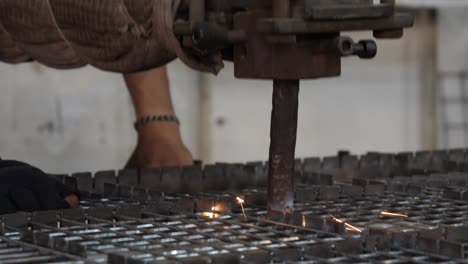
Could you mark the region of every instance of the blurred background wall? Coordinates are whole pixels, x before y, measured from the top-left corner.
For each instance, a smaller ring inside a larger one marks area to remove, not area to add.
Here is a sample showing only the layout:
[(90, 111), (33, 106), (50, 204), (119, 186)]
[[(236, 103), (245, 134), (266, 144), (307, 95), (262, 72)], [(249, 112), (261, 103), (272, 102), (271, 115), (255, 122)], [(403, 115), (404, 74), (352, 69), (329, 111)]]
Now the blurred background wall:
[[(436, 11), (425, 9), (416, 12), (416, 27), (406, 31), (405, 38), (400, 41), (379, 41), (379, 56), (374, 60), (344, 59), (341, 78), (304, 81), (301, 90), (297, 157), (334, 155), (338, 150), (349, 150), (357, 154), (369, 151), (393, 152), (448, 147), (467, 147), (467, 100), (459, 100), (465, 93), (464, 72), (468, 72), (468, 20), (465, 15), (468, 9), (450, 8)], [(52, 173), (64, 173), (122, 168), (133, 149), (136, 138), (132, 125), (135, 117), (121, 75), (99, 71), (90, 67), (72, 71), (56, 71), (33, 63), (15, 66), (0, 63), (0, 156), (30, 162)], [(207, 163), (264, 160), (268, 159), (269, 127), (271, 104), (271, 81), (234, 80), (231, 64), (217, 77), (194, 72), (176, 60), (169, 66), (173, 98), (181, 121), (184, 140), (195, 156)], [(355, 33), (356, 38), (371, 37), (367, 34)]]

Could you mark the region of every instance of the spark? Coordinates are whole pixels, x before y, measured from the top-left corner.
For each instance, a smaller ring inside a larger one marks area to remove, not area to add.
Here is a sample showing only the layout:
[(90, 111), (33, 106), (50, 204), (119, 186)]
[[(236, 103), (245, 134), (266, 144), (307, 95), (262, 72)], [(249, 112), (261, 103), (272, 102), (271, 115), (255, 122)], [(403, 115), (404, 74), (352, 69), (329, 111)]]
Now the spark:
[(201, 213), (201, 215), (210, 219), (219, 218), (220, 216), (220, 214), (215, 211), (215, 207), (214, 205), (211, 209), (211, 212), (205, 212)]
[(346, 225), (347, 229), (350, 229), (357, 232), (362, 233), (362, 230), (348, 223), (345, 223), (345, 227)]
[(381, 215), (384, 216), (397, 217), (408, 218), (409, 216), (404, 214), (400, 214), (388, 212), (383, 211), (385, 212), (381, 212)]
[(339, 223), (345, 223), (343, 221), (334, 217), (333, 220)]
[(354, 226), (342, 220), (337, 218), (333, 215), (329, 213), (328, 214), (334, 219), (332, 220), (338, 223), (343, 224), (344, 224), (346, 228), (346, 230), (351, 231), (355, 231), (361, 233), (362, 233), (362, 230), (357, 227)]
[(236, 199), (239, 203), (241, 207), (244, 218), (246, 223), (248, 222), (245, 211), (243, 205), (245, 202), (245, 200), (239, 197), (236, 197)]
[(305, 215), (302, 215), (302, 226), (304, 229), (307, 225), (307, 223)]
[(210, 219), (214, 218), (215, 215), (214, 210), (215, 212), (215, 207), (214, 205), (211, 209), (211, 213), (209, 213), (209, 217)]
[(217, 213), (213, 212), (205, 212), (201, 213), (201, 215), (202, 216), (206, 217), (210, 219), (218, 218), (221, 216)]

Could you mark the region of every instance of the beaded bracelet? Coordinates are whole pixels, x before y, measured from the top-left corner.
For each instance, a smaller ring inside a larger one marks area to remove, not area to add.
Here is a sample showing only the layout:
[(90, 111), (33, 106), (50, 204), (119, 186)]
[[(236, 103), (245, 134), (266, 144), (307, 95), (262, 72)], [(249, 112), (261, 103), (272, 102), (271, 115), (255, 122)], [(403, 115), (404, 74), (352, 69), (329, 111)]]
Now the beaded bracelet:
[(135, 129), (137, 130), (141, 127), (149, 123), (158, 122), (174, 122), (178, 125), (180, 125), (180, 122), (178, 118), (174, 115), (158, 115), (154, 116), (145, 116), (138, 118), (136, 122), (134, 124)]

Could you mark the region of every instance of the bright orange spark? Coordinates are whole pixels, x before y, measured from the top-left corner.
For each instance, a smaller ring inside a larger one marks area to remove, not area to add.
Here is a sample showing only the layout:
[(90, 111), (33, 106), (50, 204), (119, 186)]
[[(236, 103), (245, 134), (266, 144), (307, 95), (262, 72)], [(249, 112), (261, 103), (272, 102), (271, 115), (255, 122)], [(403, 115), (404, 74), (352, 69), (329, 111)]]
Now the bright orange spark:
[(346, 229), (350, 231), (355, 231), (361, 233), (362, 233), (362, 230), (342, 220), (337, 218), (333, 215), (329, 213), (329, 214), (333, 219), (333, 221), (340, 223), (345, 225)]
[(248, 222), (245, 211), (243, 205), (245, 202), (245, 200), (239, 197), (236, 197), (236, 198), (240, 205), (241, 206), (243, 215), (246, 223)]
[(344, 223), (342, 220), (335, 218), (333, 220), (339, 223)]
[(385, 216), (396, 217), (408, 218), (408, 215), (402, 214), (400, 214), (388, 212), (383, 211), (385, 212), (381, 212), (381, 215)]
[(360, 233), (362, 233), (362, 230), (350, 224), (346, 223), (345, 222), (345, 226), (350, 229), (356, 231)]

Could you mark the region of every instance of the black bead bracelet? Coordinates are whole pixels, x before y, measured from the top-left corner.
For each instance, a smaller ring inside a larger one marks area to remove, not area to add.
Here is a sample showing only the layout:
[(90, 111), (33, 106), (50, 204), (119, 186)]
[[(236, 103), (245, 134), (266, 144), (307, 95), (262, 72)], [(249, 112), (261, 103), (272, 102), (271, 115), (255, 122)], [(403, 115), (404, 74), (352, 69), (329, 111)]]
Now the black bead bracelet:
[(180, 125), (180, 122), (178, 118), (174, 115), (157, 115), (153, 116), (145, 116), (138, 118), (136, 122), (134, 124), (135, 129), (137, 130), (141, 127), (149, 123), (158, 122), (174, 122), (178, 125)]

